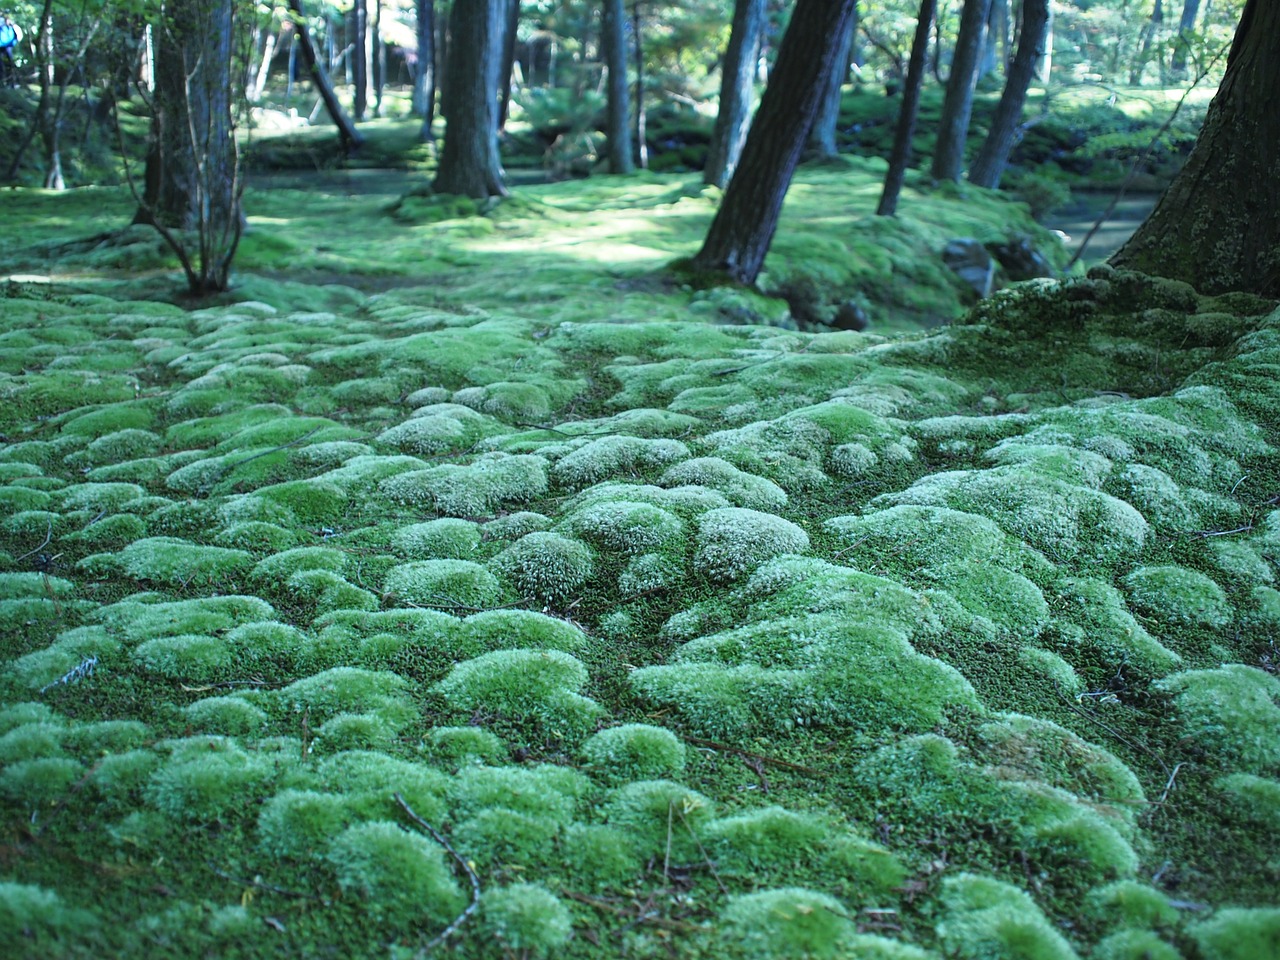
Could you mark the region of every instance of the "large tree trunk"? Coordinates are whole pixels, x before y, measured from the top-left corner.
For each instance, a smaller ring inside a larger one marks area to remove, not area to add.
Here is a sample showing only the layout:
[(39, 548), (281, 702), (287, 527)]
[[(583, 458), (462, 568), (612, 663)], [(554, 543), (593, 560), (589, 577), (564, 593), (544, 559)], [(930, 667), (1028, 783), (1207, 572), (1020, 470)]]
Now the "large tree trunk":
[(413, 102), (415, 113), (422, 118), (421, 140), (428, 141), (433, 139), (432, 127), (435, 113), (436, 81), (435, 21), (434, 0), (416, 0), (417, 24), (416, 32), (417, 44), (417, 69), (414, 77)]
[(1267, 296), (1280, 296), (1280, 109), (1280, 4), (1274, 0), (1247, 0), (1229, 57), (1226, 72), (1190, 157), (1146, 222), (1111, 260), (1113, 264), (1188, 282), (1207, 294), (1241, 289)]
[(607, 138), (608, 164), (610, 172), (618, 174), (631, 173), (634, 169), (634, 162), (629, 110), (629, 88), (627, 75), (628, 55), (626, 40), (626, 15), (624, 0), (604, 0), (602, 41), (607, 77)]
[(931, 172), (934, 180), (959, 180), (963, 166), (966, 140), (970, 120), (983, 32), (988, 17), (991, 0), (966, 0), (961, 16), (960, 26), (946, 89)]
[(931, 25), (935, 16), (937, 0), (921, 0), (896, 131), (881, 199), (877, 209), (877, 215), (894, 216), (911, 153), (911, 143), (917, 119)]
[(855, 3), (851, 26), (844, 39), (844, 45), (838, 53), (834, 68), (827, 80), (824, 94), (808, 138), (808, 150), (818, 157), (827, 158), (836, 156), (838, 152), (836, 137), (843, 86), (848, 77), (850, 57), (854, 36), (858, 29), (858, 11)]
[(765, 0), (736, 0), (730, 37), (722, 67), (722, 79), (718, 111), (703, 176), (706, 183), (724, 188), (734, 173), (748, 131), (752, 94), (765, 17)]
[(1048, 22), (1048, 0), (1023, 0), (1023, 25), (1016, 55), (1008, 74), (1005, 87), (995, 112), (986, 138), (969, 171), (968, 179), (976, 185), (994, 189), (998, 186), (1018, 134), (1023, 109), (1036, 65), (1042, 57)]
[(749, 131), (738, 168), (730, 182), (703, 245), (690, 264), (696, 270), (725, 274), (730, 279), (747, 285), (756, 281), (776, 229), (785, 195), (825, 90), (825, 85), (848, 32), (856, 0), (797, 0), (770, 80)]
[(497, 80), (507, 0), (468, 0), (454, 3), (449, 20), (450, 41), (442, 108), (446, 123), (444, 144), (433, 189), (440, 193), (463, 195), (478, 199), (507, 195), (498, 151), (497, 132)]
[(302, 0), (288, 0), (288, 4), (295, 17), (294, 25), (298, 33), (300, 48), (310, 76), (331, 118), (337, 127), (345, 150), (349, 152), (363, 145), (363, 138), (342, 106), (330, 80), (328, 72), (321, 62), (307, 25), (307, 18), (302, 6)]

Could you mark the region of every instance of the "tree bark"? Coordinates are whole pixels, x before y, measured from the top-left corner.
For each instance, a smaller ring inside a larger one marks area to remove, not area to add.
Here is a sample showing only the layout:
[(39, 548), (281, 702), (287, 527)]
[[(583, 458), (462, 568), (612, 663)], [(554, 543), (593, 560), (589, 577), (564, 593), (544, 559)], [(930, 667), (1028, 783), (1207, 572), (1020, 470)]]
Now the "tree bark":
[(435, 19), (434, 0), (416, 0), (417, 25), (416, 29), (417, 47), (417, 69), (414, 77), (413, 100), (414, 110), (422, 119), (420, 139), (427, 142), (433, 139), (432, 127), (434, 122), (436, 90)]
[(963, 8), (958, 36), (946, 89), (931, 172), (933, 179), (958, 181), (963, 167), (966, 140), (970, 119), (983, 31), (988, 17), (991, 0), (966, 0)]
[(1273, 0), (1247, 0), (1228, 60), (1226, 72), (1189, 159), (1144, 224), (1110, 260), (1115, 265), (1188, 282), (1204, 293), (1214, 294), (1238, 289), (1272, 297), (1280, 296), (1280, 113), (1275, 106), (1280, 97), (1280, 4)]
[(753, 284), (760, 272), (778, 223), (785, 195), (825, 90), (825, 84), (848, 32), (856, 0), (797, 0), (769, 83), (748, 134), (739, 165), (728, 187), (703, 245), (690, 264), (696, 270), (722, 274), (739, 283)]
[(826, 81), (824, 94), (808, 138), (808, 150), (812, 155), (823, 158), (835, 157), (838, 153), (836, 137), (843, 85), (848, 78), (850, 57), (854, 36), (858, 29), (858, 12), (856, 2), (851, 25), (844, 38), (844, 45), (838, 52), (834, 68)]
[(307, 24), (307, 18), (302, 6), (302, 0), (288, 0), (288, 6), (295, 16), (294, 25), (298, 33), (300, 48), (311, 79), (325, 105), (326, 109), (337, 128), (345, 150), (350, 152), (360, 147), (364, 141), (344, 109), (334, 89), (326, 69), (320, 60)]
[(624, 0), (604, 0), (602, 12), (603, 16), (602, 41), (607, 78), (607, 124), (606, 129), (609, 172), (617, 174), (627, 174), (635, 171), (629, 112), (628, 55), (626, 40), (626, 15)]
[(876, 215), (894, 216), (911, 154), (911, 143), (917, 119), (932, 21), (935, 16), (937, 0), (921, 0), (903, 93), (903, 98), (883, 190)]
[(433, 188), (438, 193), (465, 195), (477, 199), (507, 195), (498, 151), (497, 134), (497, 78), (507, 0), (468, 0), (454, 3), (449, 20), (450, 41), (442, 106), (446, 124), (445, 139)]
[(350, 60), (353, 89), (353, 104), (352, 113), (357, 122), (365, 120), (368, 112), (369, 88), (369, 62), (368, 21), (367, 0), (354, 0), (353, 13), (354, 37)]
[(503, 130), (508, 117), (514, 68), (517, 37), (521, 9), (520, 0), (508, 0), (509, 4), (507, 9), (502, 43), (501, 63), (499, 75), (499, 107), (497, 119), (497, 129)]
[(993, 189), (998, 187), (1010, 153), (1017, 139), (1023, 109), (1036, 65), (1042, 56), (1048, 23), (1048, 0), (1023, 0), (1023, 27), (1014, 61), (1010, 68), (1003, 93), (995, 111), (988, 134), (969, 171), (968, 180), (976, 185)]
[(704, 172), (704, 181), (723, 189), (733, 175), (746, 138), (751, 114), (751, 103), (756, 68), (765, 21), (765, 0), (736, 0), (729, 42), (722, 65), (722, 78), (718, 111), (709, 148), (707, 163)]
[(635, 125), (635, 154), (637, 165), (642, 169), (648, 169), (648, 156), (646, 128), (647, 124), (644, 99), (645, 87), (645, 78), (642, 41), (640, 0), (635, 0), (632, 15), (634, 49), (636, 72), (634, 121)]

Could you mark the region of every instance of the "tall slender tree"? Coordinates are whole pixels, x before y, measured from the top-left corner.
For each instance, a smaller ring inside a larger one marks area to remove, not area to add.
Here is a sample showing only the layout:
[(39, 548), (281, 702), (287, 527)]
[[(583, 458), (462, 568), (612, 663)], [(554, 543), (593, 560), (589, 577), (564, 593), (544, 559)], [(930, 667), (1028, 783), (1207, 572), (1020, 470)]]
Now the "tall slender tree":
[(293, 17), (299, 40), (299, 46), (310, 77), (339, 133), (344, 149), (349, 152), (363, 145), (364, 140), (339, 100), (307, 24), (307, 18), (301, 0), (287, 0)]
[(1037, 64), (1042, 59), (1048, 24), (1048, 0), (1023, 0), (1023, 24), (1016, 54), (1007, 76), (1006, 83), (986, 137), (969, 171), (968, 178), (974, 184), (990, 188), (997, 188), (1017, 137), (1022, 113)]
[(479, 199), (507, 195), (498, 149), (497, 130), (497, 87), (503, 30), (508, 0), (455, 0), (449, 18), (450, 43), (443, 94), (442, 111), (446, 122), (445, 139), (433, 188), (436, 192), (463, 195)]
[(935, 180), (959, 180), (963, 166), (965, 146), (972, 110), (973, 95), (976, 83), (984, 29), (992, 0), (965, 0), (937, 133), (937, 144), (930, 173)]
[(754, 80), (765, 21), (766, 0), (736, 0), (729, 41), (721, 68), (722, 76), (718, 110), (704, 171), (704, 182), (723, 188), (734, 173), (749, 128)]
[(369, 57), (370, 47), (368, 33), (368, 0), (355, 0), (352, 13), (353, 23), (353, 46), (350, 53), (351, 76), (354, 90), (352, 111), (355, 119), (360, 122), (367, 118), (370, 83)]
[(748, 284), (756, 281), (776, 230), (784, 198), (826, 88), (825, 84), (846, 37), (856, 0), (797, 0), (790, 22), (780, 46), (774, 70), (748, 134), (737, 170), (729, 183), (703, 245), (690, 264), (697, 271), (722, 274), (737, 282)]
[(1209, 294), (1242, 289), (1267, 296), (1280, 296), (1280, 142), (1280, 16), (1278, 0), (1247, 0), (1228, 58), (1226, 72), (1187, 162), (1142, 226), (1110, 261), (1116, 265), (1185, 281)]
[(613, 173), (624, 174), (632, 172), (635, 165), (631, 135), (627, 70), (629, 60), (626, 39), (626, 12), (623, 0), (604, 0), (602, 11), (603, 28), (602, 40), (607, 78), (607, 123), (606, 128), (609, 171)]
[(434, 0), (416, 0), (416, 16), (417, 63), (414, 77), (413, 102), (415, 113), (422, 118), (420, 138), (426, 142), (433, 138), (432, 128), (435, 114), (436, 82), (435, 17)]
[(844, 39), (844, 46), (838, 53), (835, 63), (835, 68), (827, 79), (824, 95), (810, 132), (808, 140), (808, 150), (817, 156), (827, 158), (837, 156), (837, 132), (843, 85), (848, 78), (850, 58), (854, 37), (858, 29), (858, 9), (855, 3), (851, 26)]
[(893, 216), (895, 212), (911, 154), (911, 143), (916, 124), (931, 28), (936, 12), (937, 0), (921, 0), (903, 93), (903, 98), (898, 119), (885, 182), (876, 215)]

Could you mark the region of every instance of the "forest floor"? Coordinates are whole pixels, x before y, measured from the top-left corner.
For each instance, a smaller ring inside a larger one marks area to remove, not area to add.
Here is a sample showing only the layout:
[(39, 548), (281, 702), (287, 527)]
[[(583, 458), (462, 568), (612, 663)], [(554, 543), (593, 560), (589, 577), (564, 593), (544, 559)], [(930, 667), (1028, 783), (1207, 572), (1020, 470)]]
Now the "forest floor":
[[(665, 267), (696, 249), (715, 199), (694, 177), (647, 175), (525, 187), (494, 209), (392, 191), (377, 173), (251, 186), (235, 291), (202, 304), (182, 302), (172, 263), (146, 230), (114, 231), (131, 210), (125, 190), (10, 191), (0, 241), (0, 801), (0, 941), (12, 957), (411, 957), (460, 919), (449, 955), (466, 957), (961, 958), (1263, 960), (1280, 944), (1280, 590), (1280, 309), (1250, 296), (1201, 297), (1183, 285), (1112, 271), (1018, 285), (974, 306), (938, 255), (948, 239), (1032, 240), (1058, 264), (1063, 254), (1021, 208), (987, 192), (911, 185), (897, 220), (871, 218), (882, 163), (859, 159), (801, 172), (759, 290), (686, 288)], [(823, 327), (834, 306), (853, 299), (870, 318), (865, 332)]]

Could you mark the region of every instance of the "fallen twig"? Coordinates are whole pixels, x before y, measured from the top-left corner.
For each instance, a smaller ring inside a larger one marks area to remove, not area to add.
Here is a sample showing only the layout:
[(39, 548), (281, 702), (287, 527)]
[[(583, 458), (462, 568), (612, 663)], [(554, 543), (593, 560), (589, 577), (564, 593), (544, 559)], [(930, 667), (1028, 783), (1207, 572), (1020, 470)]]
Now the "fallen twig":
[(814, 776), (827, 776), (828, 774), (817, 769), (756, 753), (718, 741), (701, 738), (685, 734), (684, 739), (696, 745), (734, 753), (762, 763)]
[(217, 876), (230, 882), (243, 886), (264, 890), (291, 898), (311, 900), (320, 903), (325, 906), (331, 906), (331, 901), (312, 894), (288, 889), (264, 882), (255, 878), (251, 880), (238, 877), (223, 871), (211, 862), (207, 862), (207, 867)]
[(421, 957), (442, 943), (455, 932), (477, 909), (480, 903), (481, 889), (478, 876), (470, 863), (457, 852), (446, 838), (412, 809), (399, 792), (393, 794), (393, 798), (415, 824), (424, 830), (453, 857), (466, 873), (472, 887), (472, 899), (464, 911), (430, 941), (419, 950), (416, 956)]

